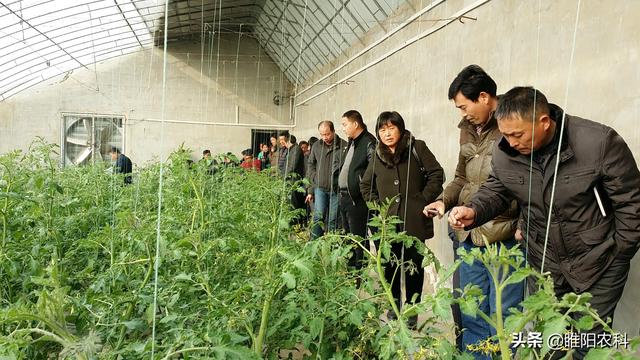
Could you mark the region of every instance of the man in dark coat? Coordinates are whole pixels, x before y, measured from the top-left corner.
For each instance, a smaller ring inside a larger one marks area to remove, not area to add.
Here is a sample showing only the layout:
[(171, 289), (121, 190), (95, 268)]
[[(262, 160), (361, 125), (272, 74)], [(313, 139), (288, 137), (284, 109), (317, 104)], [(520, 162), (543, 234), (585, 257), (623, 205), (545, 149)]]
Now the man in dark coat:
[(281, 176), (285, 176), (287, 172), (287, 161), (288, 151), (290, 136), (287, 131), (284, 131), (279, 134), (278, 139), (278, 144), (279, 146), (277, 152), (277, 162), (278, 172)]
[(115, 147), (112, 147), (110, 152), (112, 161), (115, 161), (114, 166), (114, 172), (120, 174), (125, 174), (124, 179), (124, 184), (132, 184), (132, 175), (131, 177), (132, 169), (132, 162), (128, 157), (121, 153), (119, 149)]
[[(326, 120), (318, 123), (318, 129), (321, 139), (312, 146), (307, 165), (307, 172), (306, 176), (311, 183), (305, 201), (309, 203), (314, 201), (313, 224), (311, 235), (312, 240), (322, 236), (327, 231), (332, 231), (337, 228), (338, 220), (338, 178), (340, 167), (339, 161), (342, 154), (342, 150), (348, 143), (335, 134), (335, 128), (333, 122)], [(319, 225), (320, 220), (325, 224), (325, 230)]]
[[(291, 135), (287, 132), (280, 133), (279, 140), (280, 144), (284, 150), (280, 153), (281, 169), (281, 173), (287, 180), (292, 181), (303, 179), (305, 168), (304, 155), (299, 145), (291, 142)], [(304, 193), (297, 191), (293, 191), (291, 195), (291, 203), (294, 209), (305, 209), (305, 197)], [(301, 217), (294, 220), (294, 223), (302, 224), (304, 221), (304, 216)]]
[[(469, 229), (481, 225), (507, 209), (512, 199), (519, 201), (523, 215), (531, 213), (527, 221), (521, 221), (525, 238), (528, 242), (528, 259), (535, 269), (551, 273), (558, 297), (572, 291), (577, 293), (588, 292), (593, 295), (590, 303), (603, 319), (612, 318), (627, 279), (631, 260), (640, 246), (640, 173), (629, 147), (615, 130), (602, 124), (565, 114), (561, 108), (549, 103), (542, 93), (530, 87), (516, 87), (501, 97), (495, 116), (503, 137), (494, 151), (492, 173), (467, 206), (455, 207), (448, 216), (452, 227)], [(588, 349), (577, 349), (577, 358), (582, 358)], [(588, 332), (597, 333), (604, 331), (599, 324)], [(549, 234), (546, 239), (547, 226)]]
[[(367, 224), (369, 217), (368, 208), (366, 204), (367, 199), (363, 198), (360, 189), (360, 183), (362, 176), (375, 153), (376, 139), (367, 129), (361, 114), (355, 110), (351, 110), (344, 113), (342, 117), (342, 127), (348, 138), (348, 145), (342, 149), (342, 154), (334, 161), (339, 161), (341, 169), (338, 176), (338, 185), (340, 194), (339, 207), (344, 230), (349, 233), (365, 238), (367, 231)], [(350, 261), (350, 265), (358, 269), (361, 267), (363, 253), (361, 247), (355, 246)]]

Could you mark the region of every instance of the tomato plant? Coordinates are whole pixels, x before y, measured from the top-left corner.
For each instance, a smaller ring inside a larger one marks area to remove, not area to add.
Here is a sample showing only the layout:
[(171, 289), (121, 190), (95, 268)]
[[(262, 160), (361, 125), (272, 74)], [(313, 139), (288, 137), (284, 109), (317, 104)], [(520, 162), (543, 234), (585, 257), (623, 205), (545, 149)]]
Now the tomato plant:
[[(156, 359), (232, 359), (285, 358), (292, 355), (315, 359), (428, 359), (469, 358), (469, 354), (459, 354), (452, 343), (450, 304), (457, 301), (472, 313), (478, 297), (472, 288), (466, 290), (459, 301), (443, 284), (458, 264), (442, 271), (442, 281), (433, 294), (425, 294), (420, 302), (397, 308), (384, 277), (384, 267), (391, 263), (390, 248), (395, 241), (416, 247), (425, 257), (424, 264), (405, 264), (417, 268), (431, 264), (439, 268), (437, 259), (420, 240), (395, 231), (398, 218), (386, 215), (389, 203), (372, 205), (377, 214), (372, 220), (378, 251), (373, 253), (364, 239), (335, 232), (314, 241), (309, 241), (305, 230), (290, 225), (299, 212), (289, 206), (290, 191), (304, 191), (304, 182), (287, 182), (267, 172), (258, 173), (200, 162), (190, 163), (188, 149), (177, 149), (164, 164), (152, 163), (136, 169), (133, 184), (125, 186), (122, 175), (113, 174), (107, 164), (59, 169), (56, 146), (37, 139), (27, 152), (13, 151), (0, 156), (0, 214), (2, 222), (0, 249), (0, 359), (148, 359), (153, 345)], [(503, 326), (495, 341), (504, 346), (509, 332), (518, 331), (531, 322), (538, 328), (571, 324), (565, 306), (573, 304), (572, 311), (589, 311), (586, 295), (556, 299), (540, 277), (543, 291), (525, 300), (523, 311), (494, 323)], [(514, 266), (518, 276), (538, 276), (509, 254), (488, 251), (484, 256), (478, 253), (462, 254), (465, 261), (476, 258), (493, 267)], [(346, 265), (354, 245), (365, 249), (367, 265), (357, 272)], [(409, 329), (406, 320), (419, 313), (423, 318), (421, 331)], [(387, 321), (384, 313), (390, 309), (398, 320)], [(162, 165), (164, 182), (161, 195), (158, 182)], [(158, 278), (154, 279), (154, 265), (158, 256)], [(521, 356), (537, 356), (523, 351)]]

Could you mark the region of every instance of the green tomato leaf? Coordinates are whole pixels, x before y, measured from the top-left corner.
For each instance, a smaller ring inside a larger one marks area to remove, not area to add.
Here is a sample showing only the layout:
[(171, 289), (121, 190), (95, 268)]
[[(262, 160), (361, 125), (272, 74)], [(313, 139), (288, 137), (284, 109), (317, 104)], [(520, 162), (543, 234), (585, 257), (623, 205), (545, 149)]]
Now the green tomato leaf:
[(296, 280), (294, 275), (288, 272), (284, 272), (281, 276), (284, 282), (289, 289), (291, 289), (295, 288), (296, 284)]
[(363, 315), (361, 311), (357, 309), (353, 309), (349, 315), (349, 321), (353, 324), (359, 327), (361, 327), (363, 323), (363, 321), (362, 323)]
[(316, 339), (318, 337), (323, 326), (323, 320), (319, 318), (314, 318), (309, 322), (310, 332), (312, 339)]

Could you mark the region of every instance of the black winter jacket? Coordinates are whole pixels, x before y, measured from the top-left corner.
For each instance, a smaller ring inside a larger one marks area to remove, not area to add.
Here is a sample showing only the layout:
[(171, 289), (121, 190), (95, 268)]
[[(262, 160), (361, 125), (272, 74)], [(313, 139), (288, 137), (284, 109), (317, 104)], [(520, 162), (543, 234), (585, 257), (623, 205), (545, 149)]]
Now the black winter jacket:
[(404, 229), (408, 235), (414, 236), (421, 240), (425, 240), (433, 237), (433, 219), (425, 217), (422, 211), (426, 205), (434, 201), (442, 191), (442, 187), (444, 180), (444, 171), (423, 140), (415, 140), (409, 132), (405, 131), (398, 144), (395, 152), (391, 153), (388, 147), (382, 143), (378, 143), (374, 160), (370, 162), (363, 176), (360, 186), (363, 197), (375, 201), (395, 198), (388, 213), (397, 216), (404, 221)]
[[(555, 155), (543, 166), (534, 162), (530, 179), (530, 156), (521, 154), (509, 146), (508, 142), (503, 138), (493, 152), (491, 175), (470, 201), (470, 206), (477, 212), (475, 222), (471, 227), (479, 226), (505, 211), (509, 206), (512, 199), (517, 200), (525, 217), (530, 211), (529, 228), (521, 228), (527, 238), (529, 259), (533, 267), (539, 270), (542, 264), (546, 229), (554, 175), (557, 179), (554, 199), (552, 204), (550, 228), (544, 270), (550, 271), (555, 279), (565, 278), (576, 292), (585, 291), (600, 278), (615, 258), (630, 261), (640, 246), (640, 174), (632, 153), (622, 137), (613, 129), (602, 124), (566, 114), (564, 135), (560, 144), (560, 155), (557, 175), (555, 173)], [(559, 131), (563, 110), (554, 105), (550, 105), (550, 116), (558, 125), (555, 131)], [(531, 198), (527, 195), (531, 183)], [(522, 221), (521, 225), (526, 226), (527, 221)]]
[(288, 150), (286, 154), (285, 170), (285, 174), (284, 174), (286, 178), (293, 178), (300, 179), (304, 176), (305, 170), (305, 166), (304, 155), (299, 145), (294, 143)]
[[(354, 146), (354, 152), (352, 160), (350, 164), (348, 175), (348, 188), (339, 190), (347, 190), (352, 201), (362, 198), (360, 187), (360, 182), (365, 171), (369, 163), (373, 159), (377, 142), (375, 137), (365, 129), (356, 139), (349, 139), (348, 145), (343, 148), (341, 156), (335, 161), (339, 161), (341, 170), (343, 166), (345, 158), (350, 147)], [(369, 199), (363, 199), (366, 201)]]

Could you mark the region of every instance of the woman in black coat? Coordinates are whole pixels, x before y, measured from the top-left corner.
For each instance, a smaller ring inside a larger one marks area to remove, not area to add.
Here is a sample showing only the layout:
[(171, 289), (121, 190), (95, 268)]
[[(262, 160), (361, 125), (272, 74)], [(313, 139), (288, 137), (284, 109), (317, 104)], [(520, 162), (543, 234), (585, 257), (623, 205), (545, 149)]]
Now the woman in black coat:
[[(370, 163), (364, 174), (360, 184), (361, 191), (365, 199), (378, 200), (395, 199), (389, 210), (389, 214), (398, 216), (403, 222), (397, 229), (417, 238), (422, 241), (433, 237), (433, 219), (423, 215), (424, 207), (436, 199), (442, 191), (442, 185), (444, 181), (444, 171), (423, 140), (415, 139), (405, 127), (404, 121), (400, 114), (394, 111), (392, 112), (382, 112), (377, 119), (376, 132), (379, 141), (376, 150), (376, 156)], [(417, 253), (415, 247), (404, 249), (404, 261), (411, 260), (419, 270), (411, 273), (405, 271), (406, 297), (409, 302), (415, 294), (419, 294), (416, 301), (420, 300), (424, 277), (424, 272), (421, 266), (423, 257)], [(392, 286), (392, 290), (398, 304), (400, 303), (401, 293), (400, 281), (401, 273), (396, 270), (397, 263), (390, 264), (385, 268), (385, 277)], [(392, 251), (398, 259), (402, 258), (402, 243), (393, 243)]]

